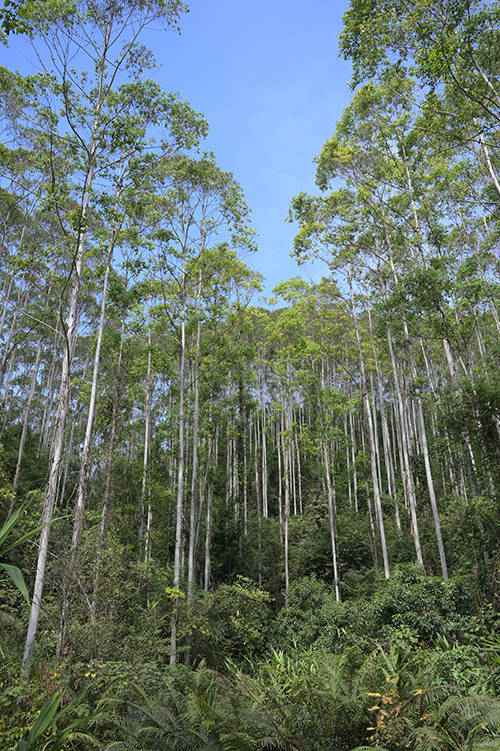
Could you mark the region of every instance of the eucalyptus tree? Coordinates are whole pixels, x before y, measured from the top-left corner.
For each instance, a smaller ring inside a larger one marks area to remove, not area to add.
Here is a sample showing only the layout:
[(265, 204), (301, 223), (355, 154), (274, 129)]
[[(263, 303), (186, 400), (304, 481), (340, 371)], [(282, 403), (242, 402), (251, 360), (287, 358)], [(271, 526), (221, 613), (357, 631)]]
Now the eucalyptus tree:
[(136, 132), (137, 116), (133, 109), (134, 96), (140, 96), (142, 72), (152, 64), (152, 56), (139, 43), (141, 34), (153, 21), (176, 26), (183, 7), (175, 0), (142, 3), (83, 2), (61, 7), (35, 3), (29, 7), (33, 39), (43, 65), (44, 89), (35, 103), (38, 113), (37, 129), (44, 133), (49, 157), (64, 143), (73, 159), (61, 173), (56, 162), (51, 161), (51, 183), (50, 196), (53, 208), (61, 227), (67, 259), (66, 279), (60, 299), (60, 323), (65, 345), (55, 422), (54, 442), (45, 503), (33, 601), (22, 667), (28, 671), (36, 636), (44, 581), (49, 532), (60, 472), (65, 426), (68, 413), (72, 363), (77, 339), (82, 288), (85, 284), (90, 238), (89, 232), (94, 205), (96, 180), (111, 181), (144, 142), (146, 132)]
[[(197, 309), (191, 319), (191, 372), (197, 379), (192, 388), (191, 401), (193, 428), (196, 408), (199, 412), (200, 456), (196, 512), (193, 532), (192, 527), (193, 504), (191, 504), (189, 545), (188, 554), (188, 589), (191, 581), (188, 603), (192, 603), (198, 558), (196, 554), (199, 532), (203, 527), (202, 511), (204, 507), (205, 547), (204, 585), (209, 586), (211, 575), (211, 548), (212, 526), (215, 509), (215, 479), (217, 474), (219, 447), (227, 449), (236, 436), (236, 450), (231, 457), (232, 461), (226, 469), (226, 486), (236, 492), (232, 503), (233, 519), (240, 535), (239, 546), (242, 550), (247, 533), (250, 510), (249, 465), (249, 428), (248, 421), (252, 400), (252, 388), (255, 382), (253, 374), (253, 331), (251, 327), (253, 295), (261, 286), (260, 276), (254, 272), (225, 243), (206, 250), (195, 262), (190, 275), (200, 283)], [(193, 489), (194, 451), (191, 451), (191, 489)], [(200, 323), (203, 328), (203, 337), (198, 348), (198, 332)], [(227, 503), (224, 512), (228, 518), (231, 510)], [(193, 368), (193, 357), (197, 357), (197, 369)]]
[[(340, 560), (337, 521), (337, 496), (340, 447), (344, 442), (344, 436), (340, 437), (339, 424), (343, 415), (343, 405), (351, 406), (343, 391), (347, 351), (352, 347), (350, 321), (339, 303), (339, 291), (336, 286), (324, 281), (318, 285), (310, 285), (296, 278), (276, 287), (274, 293), (288, 303), (288, 307), (277, 311), (277, 316), (269, 322), (269, 341), (273, 355), (268, 369), (284, 382), (286, 395), (283, 401), (285, 436), (283, 470), (286, 490), (289, 483), (287, 476), (293, 467), (295, 458), (299, 458), (302, 441), (301, 412), (306, 412), (309, 418), (314, 415), (314, 424), (310, 435), (314, 448), (307, 457), (309, 464), (316, 457), (326, 493), (333, 582), (336, 600), (341, 600)], [(284, 526), (285, 564), (287, 556), (287, 527)], [(298, 513), (304, 513), (303, 505), (299, 504)], [(285, 503), (285, 522), (288, 510)], [(294, 502), (294, 515), (298, 505)], [(295, 419), (290, 420), (290, 411)], [(295, 475), (291, 471), (293, 484)]]
[[(335, 186), (324, 198), (299, 195), (293, 203), (294, 216), (301, 224), (295, 243), (296, 253), (325, 254), (333, 270), (346, 269), (351, 281), (354, 262), (361, 283), (387, 299), (401, 278), (413, 273), (426, 274), (434, 256), (446, 247), (451, 254), (463, 253), (463, 246), (457, 243), (457, 217), (461, 216), (463, 200), (446, 188), (445, 175), (450, 179), (465, 167), (443, 159), (432, 139), (417, 140), (418, 114), (415, 108), (412, 82), (401, 78), (400, 73), (389, 70), (383, 75), (380, 85), (368, 84), (358, 91), (339, 123), (336, 133), (325, 145), (318, 160), (317, 181), (323, 192)], [(417, 559), (423, 564), (416, 506), (416, 498), (411, 456), (415, 442), (424, 455), (427, 481), (443, 575), (448, 576), (437, 507), (436, 492), (421, 398), (417, 395), (414, 402), (418, 415), (417, 425), (412, 424), (409, 410), (413, 408), (405, 383), (417, 380), (416, 345), (423, 349), (422, 330), (418, 331), (413, 345), (407, 318), (403, 318), (402, 332), (408, 351), (407, 373), (401, 368), (394, 345), (394, 328), (387, 319), (387, 334), (398, 413), (404, 492), (409, 506)], [(372, 461), (372, 481), (377, 499), (376, 458), (378, 449), (375, 426), (369, 431)], [(387, 456), (387, 428), (381, 427)], [(446, 352), (451, 351), (445, 334), (442, 340)], [(339, 178), (343, 181), (339, 189), (334, 181)], [(369, 404), (367, 400), (366, 411), (369, 426)]]
[(126, 270), (123, 274), (111, 274), (108, 313), (108, 325), (104, 334), (103, 360), (104, 382), (99, 411), (96, 415), (96, 428), (105, 446), (103, 488), (91, 599), (91, 618), (96, 619), (98, 608), (103, 559), (107, 549), (108, 532), (112, 518), (114, 498), (114, 473), (117, 457), (123, 449), (126, 436), (125, 426), (132, 417), (132, 400), (127, 376), (130, 370), (130, 379), (134, 374), (134, 363), (130, 353), (133, 324), (132, 312), (136, 298), (136, 292), (130, 278), (134, 279), (134, 275)]
[(352, 0), (344, 16), (344, 28), (341, 35), (342, 53), (353, 61), (355, 85), (388, 69), (394, 68), (417, 75), (422, 91), (422, 105), (426, 113), (431, 115), (429, 125), (434, 127), (438, 119), (448, 141), (442, 144), (448, 150), (451, 141), (458, 145), (472, 144), (493, 189), (500, 197), (500, 182), (495, 162), (498, 155), (495, 134), (500, 123), (500, 90), (499, 86), (500, 52), (499, 9), (495, 0), (458, 0), (446, 4), (438, 0), (409, 2), (396, 0), (368, 3), (363, 0)]
[[(99, 198), (94, 210), (95, 228), (94, 232), (95, 240), (103, 247), (104, 270), (99, 319), (93, 363), (91, 392), (76, 495), (69, 577), (74, 568), (83, 525), (91, 458), (92, 439), (95, 414), (101, 348), (106, 318), (106, 308), (110, 274), (115, 249), (122, 249), (128, 244), (136, 245), (145, 190), (138, 186), (139, 180), (148, 183), (147, 170), (159, 162), (194, 146), (205, 130), (205, 121), (181, 101), (161, 90), (159, 86), (148, 80), (122, 85), (115, 94), (114, 106), (118, 108), (120, 118), (114, 121), (121, 126), (115, 145), (115, 159), (101, 171), (108, 184), (108, 192)], [(153, 160), (141, 157), (151, 146), (150, 127), (163, 128), (157, 154)], [(66, 617), (67, 603), (66, 587), (63, 599), (61, 638), (61, 647)], [(105, 134), (112, 141), (114, 136)]]
[(44, 310), (54, 290), (58, 264), (53, 252), (53, 245), (59, 234), (46, 207), (47, 192), (43, 184), (48, 176), (44, 160), (45, 154), (41, 140), (22, 116), (28, 114), (37, 116), (32, 106), (34, 88), (40, 81), (36, 76), (27, 81), (5, 69), (0, 69), (0, 115), (3, 137), (9, 147), (2, 145), (0, 159), (0, 188), (2, 211), (0, 269), (3, 291), (2, 309), (0, 315), (0, 382), (4, 388), (2, 396), (3, 428), (7, 422), (10, 403), (9, 382), (19, 369), (17, 365), (21, 352), (20, 345), (31, 338), (35, 329), (42, 338), (48, 325), (49, 312)]
[[(364, 406), (370, 452), (373, 500), (384, 564), (385, 577), (389, 578), (390, 570), (383, 515), (379, 476), (377, 465), (378, 442), (372, 401), (370, 397), (370, 383), (367, 372), (365, 347), (359, 319), (363, 316), (363, 307), (359, 305), (360, 295), (354, 292), (354, 267), (360, 273), (365, 268), (370, 271), (370, 257), (366, 262), (362, 255), (371, 251), (371, 235), (361, 217), (364, 211), (354, 190), (344, 186), (324, 198), (300, 195), (293, 200), (292, 217), (301, 223), (295, 242), (296, 251), (300, 257), (310, 253), (324, 259), (331, 269), (338, 273), (345, 272), (340, 286), (347, 291), (343, 294), (339, 291), (339, 296), (352, 322), (358, 354), (360, 385)], [(339, 158), (348, 165), (351, 157), (347, 148)], [(325, 147), (332, 153), (334, 147), (331, 140)], [(324, 166), (320, 163), (318, 170)]]
[[(175, 541), (173, 586), (176, 593), (181, 589), (181, 564), (184, 529), (186, 468), (185, 464), (186, 448), (185, 442), (187, 381), (188, 321), (193, 314), (196, 318), (192, 367), (193, 398), (191, 501), (189, 532), (188, 573), (188, 597), (192, 597), (194, 578), (194, 549), (198, 510), (199, 389), (198, 371), (202, 332), (202, 319), (199, 314), (204, 282), (202, 272), (204, 267), (198, 264), (211, 244), (226, 241), (234, 248), (253, 249), (252, 233), (249, 224), (249, 213), (241, 190), (231, 174), (220, 169), (211, 154), (196, 159), (183, 155), (173, 155), (161, 160), (151, 185), (153, 198), (148, 209), (150, 256), (147, 275), (151, 282), (151, 298), (159, 305), (158, 313), (164, 316), (178, 338), (179, 352), (177, 385), (178, 405), (176, 530)], [(171, 628), (171, 663), (177, 660), (176, 642), (177, 602), (175, 602)]]

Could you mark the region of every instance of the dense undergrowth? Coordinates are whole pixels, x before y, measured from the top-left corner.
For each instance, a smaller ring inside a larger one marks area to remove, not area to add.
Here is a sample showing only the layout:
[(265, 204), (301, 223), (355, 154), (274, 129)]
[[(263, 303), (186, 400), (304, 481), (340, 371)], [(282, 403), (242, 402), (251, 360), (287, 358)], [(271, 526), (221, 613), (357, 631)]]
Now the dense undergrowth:
[[(353, 560), (353, 568), (345, 573), (345, 600), (339, 604), (324, 576), (323, 562), (328, 559), (328, 533), (318, 513), (295, 520), (292, 572), (288, 606), (284, 607), (281, 586), (263, 571), (263, 584), (239, 575), (208, 593), (198, 591), (190, 607), (182, 602), (179, 665), (169, 666), (170, 621), (174, 597), (165, 568), (135, 563), (116, 529), (104, 565), (104, 607), (93, 617), (86, 602), (79, 600), (63, 657), (54, 659), (58, 618), (57, 597), (47, 594), (43, 631), (30, 681), (20, 678), (19, 668), (28, 609), (20, 592), (6, 582), (2, 583), (2, 668), (0, 703), (2, 748), (18, 749), (72, 749), (97, 748), (136, 751), (179, 749), (246, 749), (349, 750), (363, 745), (416, 750), (497, 748), (500, 729), (500, 642), (499, 637), (500, 557), (495, 535), (484, 535), (471, 560), (464, 544), (454, 560), (455, 573), (448, 581), (425, 573), (413, 563), (400, 564), (388, 582), (367, 560), (359, 565), (359, 542), (354, 533), (344, 536), (343, 561)], [(467, 534), (473, 535), (475, 527), (495, 529), (498, 519), (487, 499), (477, 499), (468, 506)], [(445, 528), (449, 540), (466, 533), (457, 503), (451, 500)], [(8, 556), (25, 571), (33, 563), (34, 546), (29, 537)], [(37, 521), (25, 510), (11, 532), (13, 539), (28, 534)], [(83, 545), (92, 548), (95, 530), (90, 523)], [(82, 587), (92, 569), (82, 556)], [(56, 524), (56, 540), (65, 525), (64, 513)], [(9, 487), (4, 476), (3, 499), (9, 499)], [(347, 528), (350, 520), (339, 518), (339, 526)], [(273, 521), (265, 534), (274, 536)]]

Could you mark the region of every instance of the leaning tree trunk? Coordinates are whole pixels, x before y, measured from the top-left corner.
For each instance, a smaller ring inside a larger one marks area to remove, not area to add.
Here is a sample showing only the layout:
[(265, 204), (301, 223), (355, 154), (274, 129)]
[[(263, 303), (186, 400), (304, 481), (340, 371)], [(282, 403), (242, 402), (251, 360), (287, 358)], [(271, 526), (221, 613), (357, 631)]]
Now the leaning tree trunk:
[(69, 408), (70, 380), (70, 372), (76, 339), (79, 315), (79, 303), (81, 280), (85, 250), (84, 246), (85, 238), (84, 230), (94, 170), (91, 166), (87, 173), (82, 204), (80, 228), (71, 276), (71, 281), (68, 316), (64, 329), (65, 339), (65, 350), (62, 362), (61, 376), (58, 400), (52, 458), (42, 516), (42, 530), (40, 536), (35, 583), (22, 663), (23, 674), (28, 674), (33, 653), (38, 626), (45, 579), (45, 573), (50, 529), (57, 492), (63, 450), (65, 426)]
[(103, 283), (100, 313), (94, 357), (89, 408), (82, 451), (79, 476), (76, 495), (69, 565), (64, 578), (58, 653), (60, 658), (64, 646), (65, 634), (69, 613), (69, 592), (78, 561), (78, 552), (84, 521), (84, 517), (87, 498), (91, 459), (92, 441), (97, 399), (97, 391), (102, 343), (105, 325), (107, 299), (114, 242), (113, 237), (108, 251), (106, 268)]
[[(70, 372), (76, 340), (78, 322), (80, 289), (84, 255), (84, 232), (79, 236), (71, 283), (68, 318), (65, 327), (65, 352), (63, 357), (59, 392), (55, 423), (55, 429), (52, 458), (42, 516), (42, 528), (39, 544), (36, 573), (31, 607), (22, 663), (23, 674), (28, 674), (35, 644), (44, 586), (49, 537), (58, 485), (63, 450), (65, 429), (69, 406), (70, 382)], [(91, 174), (87, 180), (87, 193), (82, 214), (82, 225), (85, 217), (90, 194)]]

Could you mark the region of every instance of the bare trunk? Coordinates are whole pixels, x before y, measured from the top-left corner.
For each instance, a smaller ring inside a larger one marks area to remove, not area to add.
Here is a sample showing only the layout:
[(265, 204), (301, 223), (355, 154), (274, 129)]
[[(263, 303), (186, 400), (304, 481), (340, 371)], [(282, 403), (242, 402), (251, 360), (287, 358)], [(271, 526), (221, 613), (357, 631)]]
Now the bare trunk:
[[(284, 509), (283, 528), (284, 560), (285, 590), (285, 607), (288, 607), (289, 585), (289, 527), (290, 505), (290, 458), (288, 440), (284, 446)], [(286, 420), (285, 424), (288, 430), (288, 414), (286, 414)], [(288, 406), (285, 411), (288, 413)]]
[(481, 133), (480, 140), (488, 171), (492, 180), (494, 186), (499, 196), (500, 196), (500, 182), (491, 159), (488, 148), (485, 141), (483, 132)]
[(279, 420), (276, 421), (276, 445), (278, 465), (278, 504), (279, 522), (281, 535), (281, 539), (283, 542), (283, 477), (282, 454), (282, 444), (283, 422), (282, 416), (280, 416)]
[[(176, 512), (176, 527), (175, 544), (173, 588), (179, 591), (181, 582), (181, 562), (183, 542), (184, 514), (184, 471), (185, 447), (184, 443), (185, 421), (184, 407), (185, 389), (185, 360), (186, 338), (185, 309), (183, 309), (180, 334), (179, 369), (179, 411), (178, 444), (177, 489)], [(171, 621), (170, 654), (170, 665), (175, 664), (177, 660), (177, 633), (178, 599), (176, 596), (174, 600)]]
[(140, 548), (140, 554), (143, 552), (144, 556), (144, 561), (147, 563), (150, 557), (152, 513), (149, 491), (149, 461), (151, 437), (151, 407), (152, 385), (152, 361), (151, 332), (149, 329), (148, 334), (148, 350), (144, 412), (144, 438), (143, 467), (141, 489), (139, 539), (140, 547), (144, 544), (143, 551)]
[(262, 433), (261, 437), (262, 455), (261, 477), (262, 483), (262, 498), (263, 512), (265, 517), (269, 516), (268, 499), (268, 481), (267, 458), (267, 435), (266, 410), (265, 405), (262, 405)]
[(6, 291), (4, 294), (4, 300), (2, 308), (2, 314), (0, 320), (0, 339), (2, 338), (7, 314), (8, 306), (10, 301), (10, 297), (15, 276), (11, 275), (8, 282), (6, 286)]
[(50, 421), (50, 414), (54, 398), (54, 382), (56, 370), (56, 366), (58, 351), (58, 343), (60, 322), (58, 318), (56, 325), (56, 331), (54, 336), (53, 349), (53, 354), (47, 375), (46, 389), (47, 395), (44, 401), (45, 405), (40, 426), (39, 434), (38, 457), (39, 457), (43, 446), (47, 446), (48, 438), (48, 428)]
[(111, 427), (107, 454), (105, 483), (100, 521), (95, 570), (91, 611), (92, 620), (95, 620), (100, 579), (100, 572), (102, 564), (102, 560), (106, 546), (107, 531), (110, 517), (113, 464), (114, 453), (118, 424), (119, 401), (120, 395), (119, 385), (121, 376), (124, 334), (124, 325), (122, 325), (119, 352), (116, 373), (116, 382), (112, 408)]
[(304, 513), (303, 512), (302, 487), (302, 479), (301, 474), (302, 470), (301, 465), (300, 449), (299, 442), (297, 434), (295, 434), (295, 453), (297, 464), (297, 473), (298, 495), (298, 509), (300, 514)]
[(416, 507), (415, 487), (411, 470), (410, 459), (410, 444), (406, 401), (403, 397), (399, 374), (394, 351), (392, 334), (389, 328), (387, 334), (393, 373), (394, 384), (396, 392), (399, 422), (399, 434), (400, 438), (403, 480), (406, 486), (406, 494), (409, 506), (415, 550), (418, 563), (423, 566), (423, 558), (420, 539)]
[(444, 546), (441, 529), (440, 519), (434, 485), (428, 448), (426, 430), (422, 402), (418, 399), (417, 405), (421, 439), (427, 480), (429, 494), (434, 523), (436, 537), (442, 574), (444, 579), (448, 580), (448, 573), (447, 564)]
[(92, 441), (97, 398), (97, 390), (102, 342), (105, 327), (107, 298), (113, 246), (113, 241), (108, 252), (107, 263), (104, 277), (101, 301), (100, 313), (94, 357), (89, 408), (82, 451), (79, 476), (77, 488), (70, 554), (70, 562), (64, 580), (60, 630), (57, 654), (60, 658), (64, 646), (65, 632), (69, 615), (69, 590), (71, 586), (71, 581), (77, 565), (78, 552), (84, 521), (85, 510), (88, 492), (88, 484), (90, 472)]
[(193, 383), (194, 393), (193, 416), (192, 441), (191, 486), (191, 496), (188, 563), (187, 600), (190, 605), (193, 595), (195, 572), (195, 533), (197, 521), (198, 507), (198, 499), (197, 495), (198, 485), (198, 453), (199, 431), (199, 363), (201, 336), (201, 326), (200, 321), (197, 322), (195, 353), (193, 365)]
[(56, 504), (63, 505), (64, 503), (70, 468), (71, 459), (73, 455), (74, 438), (75, 434), (79, 435), (81, 427), (81, 420), (75, 415), (71, 422), (70, 434), (67, 443), (65, 451), (66, 455), (63, 472), (62, 479), (59, 484), (57, 496)]
[(323, 452), (323, 460), (326, 484), (327, 488), (327, 494), (329, 518), (329, 525), (331, 548), (333, 575), (336, 601), (341, 602), (340, 588), (336, 532), (336, 512), (335, 489), (332, 478), (330, 468), (330, 458), (328, 448), (324, 441), (322, 446)]
[(70, 381), (70, 372), (77, 332), (80, 284), (84, 252), (84, 238), (82, 234), (79, 239), (76, 257), (75, 268), (72, 276), (68, 316), (65, 331), (66, 350), (62, 362), (62, 368), (55, 424), (52, 461), (50, 466), (48, 482), (42, 515), (42, 529), (40, 537), (35, 580), (31, 608), (22, 664), (23, 674), (28, 674), (35, 644), (44, 586), (49, 536), (57, 490), (64, 442), (64, 434), (69, 405)]
[(28, 430), (29, 418), (32, 403), (36, 389), (37, 379), (41, 353), (41, 342), (37, 349), (36, 359), (34, 364), (31, 382), (30, 389), (23, 416), (22, 430), (20, 439), (15, 474), (13, 482), (13, 487), (14, 493), (16, 493), (19, 481), (25, 445)]
[(205, 545), (204, 543), (205, 552), (203, 585), (204, 591), (208, 592), (210, 587), (211, 565), (211, 540), (212, 524), (213, 502), (213, 484), (212, 479), (209, 479), (210, 475), (210, 464), (212, 457), (212, 447), (213, 449), (213, 462), (217, 466), (218, 458), (218, 428), (216, 425), (214, 440), (210, 441), (207, 460), (206, 483), (206, 491), (207, 495), (206, 502), (206, 515), (205, 538)]
[(210, 585), (211, 563), (211, 541), (212, 519), (213, 488), (211, 482), (208, 487), (207, 498), (206, 518), (205, 541), (205, 554), (204, 577), (204, 591), (208, 593)]
[(358, 484), (356, 460), (357, 449), (356, 446), (356, 439), (353, 415), (352, 410), (349, 413), (349, 419), (351, 442), (351, 458), (353, 481), (354, 511), (359, 514), (358, 489)]
[(368, 437), (370, 448), (371, 469), (373, 492), (373, 497), (382, 553), (384, 568), (384, 575), (387, 580), (390, 576), (390, 569), (388, 551), (386, 541), (383, 514), (378, 476), (377, 461), (377, 449), (374, 423), (371, 406), (365, 367), (362, 349), (360, 332), (352, 297), (352, 288), (351, 290), (351, 299), (352, 315), (358, 348), (360, 369), (363, 394), (363, 402), (367, 421)]

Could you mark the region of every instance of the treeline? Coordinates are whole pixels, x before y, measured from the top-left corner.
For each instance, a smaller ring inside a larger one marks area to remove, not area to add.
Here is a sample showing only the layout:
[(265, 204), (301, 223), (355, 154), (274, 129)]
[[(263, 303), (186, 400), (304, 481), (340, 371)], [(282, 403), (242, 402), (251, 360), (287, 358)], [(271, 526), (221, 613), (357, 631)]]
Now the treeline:
[(343, 53), (353, 60), (355, 94), (316, 162), (317, 193), (293, 198), (289, 218), (298, 224), (295, 257), (324, 261), (326, 277), (314, 285), (297, 278), (279, 284), (266, 308), (256, 304), (262, 280), (243, 260), (256, 248), (249, 209), (238, 183), (202, 148), (208, 125), (201, 115), (147, 77), (154, 60), (139, 39), (153, 23), (176, 29), (184, 10), (179, 2), (21, 3), (3, 16), (5, 32), (27, 32), (39, 54), (40, 72), (29, 76), (0, 69), (1, 310), (0, 315), (2, 568), (2, 650), (5, 667), (4, 733), (10, 748), (37, 748), (49, 738), (54, 748), (79, 748), (94, 742), (110, 748), (349, 749), (368, 741), (389, 748), (493, 748), (498, 741), (498, 638), (500, 425), (498, 237), (499, 18), (494, 2), (351, 2), (341, 40)]

